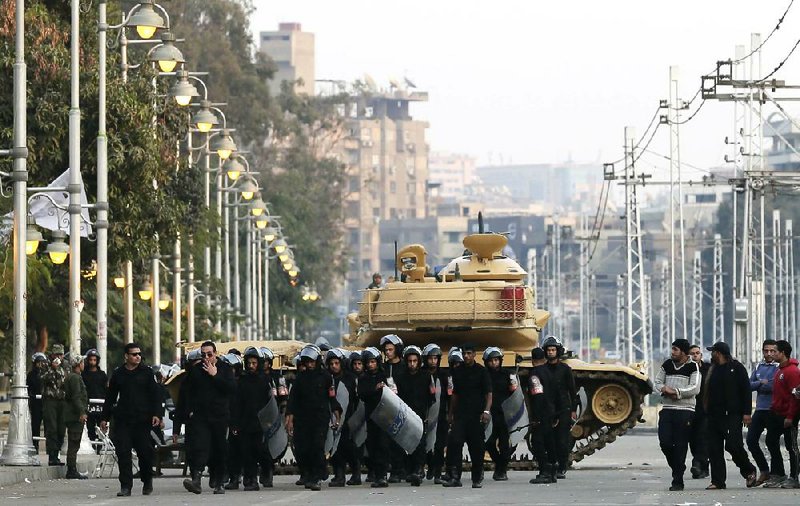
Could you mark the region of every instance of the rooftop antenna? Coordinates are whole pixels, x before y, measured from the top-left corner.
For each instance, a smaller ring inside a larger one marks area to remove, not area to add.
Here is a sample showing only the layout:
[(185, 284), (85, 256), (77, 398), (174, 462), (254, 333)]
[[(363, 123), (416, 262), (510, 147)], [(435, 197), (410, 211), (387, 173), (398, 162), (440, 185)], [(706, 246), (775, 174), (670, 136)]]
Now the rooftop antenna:
[(371, 91), (377, 91), (378, 89), (377, 85), (374, 79), (369, 74), (365, 73), (364, 76), (364, 80), (366, 85), (370, 92)]

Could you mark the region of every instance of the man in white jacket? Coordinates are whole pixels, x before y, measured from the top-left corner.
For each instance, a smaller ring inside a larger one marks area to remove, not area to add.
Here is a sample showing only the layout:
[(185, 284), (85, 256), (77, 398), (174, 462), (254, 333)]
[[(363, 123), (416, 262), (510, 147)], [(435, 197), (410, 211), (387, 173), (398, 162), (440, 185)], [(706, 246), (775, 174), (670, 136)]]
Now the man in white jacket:
[(655, 379), (654, 388), (662, 397), (662, 409), (659, 416), (658, 431), (660, 446), (672, 471), (672, 481), (669, 491), (680, 491), (684, 489), (683, 475), (686, 469), (686, 458), (691, 430), (691, 425), (695, 409), (695, 398), (699, 392), (701, 384), (699, 366), (688, 358), (690, 343), (684, 339), (678, 339), (672, 343), (671, 358), (663, 363)]

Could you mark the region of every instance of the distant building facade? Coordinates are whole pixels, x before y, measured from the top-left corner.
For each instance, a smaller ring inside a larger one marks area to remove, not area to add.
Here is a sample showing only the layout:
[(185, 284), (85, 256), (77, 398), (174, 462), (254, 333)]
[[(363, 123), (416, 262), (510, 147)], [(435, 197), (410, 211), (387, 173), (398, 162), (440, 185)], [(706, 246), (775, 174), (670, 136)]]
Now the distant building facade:
[(457, 200), (471, 193), (471, 186), (477, 183), (476, 159), (469, 155), (453, 153), (431, 152), (429, 160), (430, 181), (440, 184), (438, 194), (440, 198), (448, 200), (453, 199)]
[(277, 31), (264, 31), (260, 33), (260, 50), (272, 59), (277, 67), (276, 75), (269, 83), (271, 95), (276, 95), (280, 93), (281, 86), (284, 81), (288, 82), (303, 81), (294, 85), (296, 93), (314, 94), (315, 84), (315, 37), (313, 33), (303, 32), (300, 23), (280, 23)]

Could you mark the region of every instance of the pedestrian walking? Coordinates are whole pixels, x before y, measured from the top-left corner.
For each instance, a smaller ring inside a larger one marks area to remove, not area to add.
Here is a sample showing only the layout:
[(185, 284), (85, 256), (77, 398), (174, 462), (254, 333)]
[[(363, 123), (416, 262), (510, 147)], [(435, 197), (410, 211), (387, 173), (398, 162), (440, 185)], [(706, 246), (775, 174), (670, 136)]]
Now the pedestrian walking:
[(692, 430), (689, 436), (689, 446), (691, 451), (692, 457), (691, 467), (690, 471), (693, 479), (703, 479), (709, 477), (708, 441), (707, 419), (703, 399), (705, 398), (706, 384), (705, 380), (711, 365), (708, 361), (703, 360), (703, 352), (701, 347), (695, 344), (690, 347), (690, 358), (698, 365), (700, 372), (700, 390), (695, 399), (695, 409), (692, 421)]
[[(84, 360), (84, 367), (81, 375), (86, 388), (89, 399), (105, 399), (108, 385), (108, 376), (99, 366), (100, 356), (96, 349), (91, 349), (87, 351)], [(88, 415), (86, 426), (89, 439), (93, 441), (97, 440), (96, 428), (101, 419), (102, 411), (102, 405), (89, 404)]]
[(64, 388), (65, 392), (64, 419), (67, 430), (67, 466), (65, 479), (87, 479), (88, 477), (78, 472), (77, 467), (77, 454), (80, 447), (83, 429), (88, 417), (88, 403), (89, 399), (86, 387), (81, 376), (84, 368), (84, 357), (70, 354), (65, 357), (71, 372), (65, 378)]
[(29, 409), (31, 417), (31, 425), (33, 441), (32, 443), (37, 453), (39, 452), (39, 442), (36, 438), (40, 437), (43, 417), (42, 380), (42, 375), (48, 366), (49, 362), (46, 355), (38, 351), (32, 355), (33, 366), (26, 376), (26, 384), (28, 389), (29, 403)]
[[(800, 416), (800, 401), (794, 396), (794, 391), (800, 384), (800, 369), (798, 369), (798, 360), (791, 357), (792, 349), (790, 342), (782, 340), (776, 342), (776, 360), (779, 364), (779, 369), (774, 379), (771, 411), (773, 415), (771, 428), (773, 432), (767, 431), (767, 445), (771, 452), (779, 452), (780, 437), (782, 434), (788, 455), (790, 470), (788, 477), (779, 483), (780, 488), (795, 489), (800, 488), (798, 481), (798, 461), (799, 455), (797, 438), (798, 416)], [(783, 474), (784, 470), (782, 459), (781, 466), (774, 472)]]
[(485, 429), (491, 418), (492, 392), (490, 377), (486, 369), (475, 362), (475, 346), (470, 343), (461, 346), (464, 362), (453, 374), (453, 389), (448, 420), (452, 428), (452, 444), (448, 449), (448, 454), (452, 449), (454, 467), (451, 471), (451, 479), (442, 485), (446, 487), (461, 487), (462, 461), (461, 456), (464, 444), (467, 444), (472, 465), (471, 470), (472, 488), (481, 488), (483, 483), (485, 442)]
[[(779, 444), (768, 447), (770, 455), (770, 464), (768, 464), (760, 443), (762, 432), (767, 431), (767, 439), (775, 439), (776, 434), (778, 438), (783, 431), (781, 416), (778, 424), (770, 423), (773, 416), (771, 409), (773, 398), (773, 379), (779, 368), (775, 359), (777, 354), (776, 340), (768, 339), (762, 345), (763, 360), (755, 368), (749, 378), (751, 391), (756, 392), (756, 404), (748, 430), (746, 440), (747, 446), (760, 472), (756, 485), (760, 485), (769, 480), (771, 476), (783, 476), (783, 461)], [(774, 434), (770, 437), (770, 430)]]
[(562, 397), (555, 387), (550, 370), (548, 366), (545, 351), (538, 347), (531, 350), (532, 366), (529, 377), (529, 395), (531, 409), (529, 413), (529, 418), (531, 425), (531, 441), (535, 458), (538, 464), (539, 474), (528, 482), (532, 484), (557, 484), (556, 474), (558, 465), (557, 460), (558, 454), (553, 433), (560, 420), (559, 413), (570, 408), (562, 405)]
[(746, 479), (746, 487), (753, 487), (757, 481), (757, 470), (750, 461), (744, 446), (742, 434), (742, 425), (749, 426), (751, 421), (752, 400), (748, 375), (745, 367), (731, 356), (730, 348), (727, 343), (718, 342), (706, 349), (712, 352), (712, 366), (706, 379), (708, 387), (704, 400), (706, 411), (708, 415), (709, 451), (711, 474), (711, 483), (706, 490), (726, 489), (726, 464), (724, 456), (725, 449), (730, 454), (742, 477)]
[(48, 465), (64, 466), (64, 463), (59, 460), (59, 452), (63, 445), (66, 428), (64, 417), (65, 394), (64, 385), (68, 372), (67, 365), (63, 362), (64, 352), (63, 346), (55, 343), (52, 347), (49, 359), (49, 365), (42, 373), (42, 403)]
[(141, 347), (135, 343), (127, 343), (124, 349), (124, 364), (112, 371), (101, 417), (100, 428), (105, 433), (108, 429), (108, 422), (111, 421), (111, 438), (115, 448), (119, 469), (120, 491), (117, 496), (130, 496), (133, 484), (132, 453), (135, 450), (138, 459), (139, 473), (143, 486), (142, 495), (149, 495), (153, 492), (152, 475), (152, 468), (154, 457), (154, 447), (150, 434), (151, 428), (160, 426), (161, 420), (159, 413), (164, 411), (160, 401), (159, 391), (151, 368), (142, 363)]
[(508, 429), (502, 407), (503, 402), (509, 397), (512, 391), (512, 385), (511, 381), (512, 373), (502, 367), (503, 353), (498, 347), (487, 347), (483, 354), (483, 361), (491, 379), (492, 389), (492, 405), (490, 410), (492, 419), (492, 432), (486, 442), (486, 448), (495, 466), (492, 480), (499, 481), (507, 481), (507, 471), (510, 454)]
[(577, 419), (577, 406), (578, 398), (573, 375), (570, 367), (564, 363), (560, 359), (564, 352), (564, 348), (560, 339), (555, 336), (548, 336), (541, 344), (546, 354), (547, 362), (556, 389), (562, 396), (561, 403), (569, 408), (559, 414), (559, 422), (554, 429), (554, 433), (558, 458), (558, 467), (556, 475), (559, 480), (565, 478), (569, 460), (569, 456), (574, 443), (570, 431)]
[(215, 344), (211, 341), (204, 341), (200, 348), (202, 360), (187, 370), (187, 376), (181, 385), (176, 412), (178, 418), (186, 424), (187, 440), (187, 449), (191, 465), (191, 477), (183, 482), (184, 487), (190, 492), (197, 494), (202, 493), (201, 478), (203, 472), (208, 466), (209, 478), (209, 486), (215, 494), (224, 494), (223, 480), (225, 476), (227, 459), (227, 443), (226, 438), (230, 420), (230, 401), (235, 393), (236, 386), (232, 366), (218, 357)]
[(678, 339), (672, 342), (670, 359), (663, 362), (654, 382), (654, 390), (660, 394), (662, 406), (658, 421), (658, 432), (660, 447), (672, 472), (670, 491), (680, 491), (684, 489), (684, 481), (683, 477), (686, 467), (686, 456), (688, 449), (697, 394), (700, 390), (701, 375), (697, 364), (689, 358), (690, 343), (685, 339)]

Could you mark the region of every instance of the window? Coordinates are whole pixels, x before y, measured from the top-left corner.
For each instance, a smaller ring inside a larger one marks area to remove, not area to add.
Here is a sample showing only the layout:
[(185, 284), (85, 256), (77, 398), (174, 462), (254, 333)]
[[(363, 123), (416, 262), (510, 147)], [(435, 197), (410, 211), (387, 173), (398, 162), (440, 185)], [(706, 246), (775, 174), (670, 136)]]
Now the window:
[(695, 196), (695, 202), (698, 203), (712, 203), (716, 202), (716, 194), (698, 194), (696, 195)]
[(348, 202), (346, 210), (346, 217), (349, 219), (359, 219), (359, 202), (355, 201), (353, 202)]
[(365, 117), (370, 118), (373, 116), (373, 107), (366, 107), (365, 110)]
[(452, 243), (459, 243), (461, 234), (460, 232), (447, 232), (445, 233), (447, 242)]
[(396, 182), (390, 182), (390, 193), (394, 194), (395, 192), (396, 194), (397, 186)]
[(360, 189), (360, 180), (359, 176), (351, 176), (349, 179), (349, 191), (352, 192), (358, 192)]
[(379, 167), (380, 165), (380, 155), (372, 155), (372, 163), (373, 167)]
[(381, 211), (380, 207), (374, 207), (373, 210), (373, 217), (380, 217), (381, 215)]
[(359, 235), (360, 235), (358, 230), (351, 230), (349, 233), (349, 243), (352, 245), (358, 245), (359, 241)]

